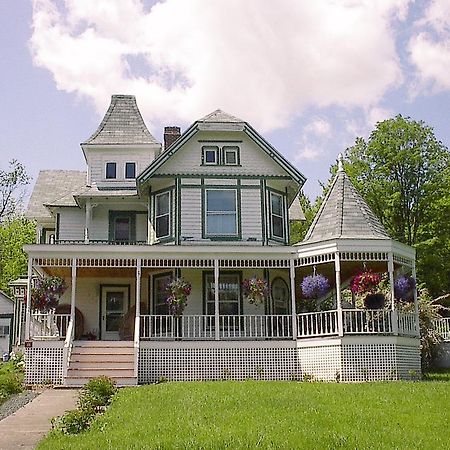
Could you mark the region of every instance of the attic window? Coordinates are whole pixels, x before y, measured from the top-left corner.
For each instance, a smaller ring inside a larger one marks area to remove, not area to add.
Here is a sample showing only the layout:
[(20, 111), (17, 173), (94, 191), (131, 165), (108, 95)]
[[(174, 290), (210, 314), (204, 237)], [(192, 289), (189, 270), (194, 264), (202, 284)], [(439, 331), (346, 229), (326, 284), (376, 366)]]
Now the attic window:
[(239, 163), (239, 148), (235, 146), (231, 147), (227, 146), (223, 146), (223, 156), (224, 164), (227, 165), (238, 165)]
[(207, 147), (203, 147), (202, 149), (203, 153), (202, 156), (203, 164), (206, 165), (217, 165), (219, 162), (219, 151), (218, 147), (214, 146), (211, 146)]
[(114, 162), (107, 162), (106, 165), (106, 171), (105, 175), (106, 179), (116, 179), (117, 173), (116, 175), (117, 164)]
[(134, 162), (127, 162), (125, 166), (125, 178), (128, 179), (132, 179), (136, 178), (136, 163)]

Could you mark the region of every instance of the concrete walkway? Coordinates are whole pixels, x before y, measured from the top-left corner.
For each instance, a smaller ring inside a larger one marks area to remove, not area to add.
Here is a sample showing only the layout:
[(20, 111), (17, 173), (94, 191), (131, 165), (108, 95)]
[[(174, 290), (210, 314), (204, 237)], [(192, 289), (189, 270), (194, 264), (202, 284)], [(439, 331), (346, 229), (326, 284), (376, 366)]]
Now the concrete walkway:
[(67, 411), (76, 408), (77, 398), (78, 391), (73, 389), (49, 389), (44, 391), (29, 403), (24, 406), (14, 413), (0, 421), (0, 450), (19, 449), (34, 449), (37, 444), (51, 428), (50, 420), (54, 417), (63, 415)]

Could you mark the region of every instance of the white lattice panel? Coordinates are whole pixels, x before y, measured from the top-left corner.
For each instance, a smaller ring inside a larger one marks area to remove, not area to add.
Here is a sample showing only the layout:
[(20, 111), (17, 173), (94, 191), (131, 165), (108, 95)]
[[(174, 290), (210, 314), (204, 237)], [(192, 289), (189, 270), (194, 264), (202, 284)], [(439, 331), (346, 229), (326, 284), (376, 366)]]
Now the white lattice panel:
[(309, 378), (316, 381), (336, 381), (340, 380), (341, 374), (341, 345), (325, 345), (321, 346), (302, 347), (298, 349), (300, 370), (304, 379)]
[(378, 381), (385, 380), (393, 380), (397, 379), (396, 349), (396, 344), (352, 344), (342, 346), (342, 382), (349, 382)]
[(140, 350), (139, 367), (139, 383), (146, 383), (158, 381), (162, 378), (174, 381), (217, 380), (225, 379), (244, 380), (249, 378), (267, 380), (290, 380), (299, 378), (297, 351), (293, 348), (178, 348), (146, 348)]
[(407, 380), (415, 379), (420, 378), (421, 374), (421, 361), (420, 350), (418, 346), (414, 346), (398, 345), (396, 351), (397, 349), (397, 357), (398, 375), (400, 379)]
[(25, 349), (25, 384), (36, 384), (49, 383), (57, 385), (62, 384), (63, 372), (63, 347), (35, 347)]

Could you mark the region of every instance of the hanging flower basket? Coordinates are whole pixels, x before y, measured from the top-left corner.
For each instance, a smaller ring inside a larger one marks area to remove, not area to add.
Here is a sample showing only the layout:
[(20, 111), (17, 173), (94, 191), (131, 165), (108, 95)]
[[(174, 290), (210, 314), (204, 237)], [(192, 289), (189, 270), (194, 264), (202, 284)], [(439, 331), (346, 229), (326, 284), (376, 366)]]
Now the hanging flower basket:
[(384, 307), (385, 301), (385, 296), (381, 293), (371, 293), (366, 296), (364, 300), (364, 304), (367, 309), (381, 309)]
[(190, 294), (192, 289), (191, 284), (182, 278), (177, 278), (170, 282), (167, 286), (166, 290), (170, 295), (166, 298), (165, 302), (168, 306), (170, 314), (176, 317), (180, 317), (182, 315), (185, 308), (187, 304), (187, 298)]
[(243, 294), (248, 300), (250, 304), (259, 305), (264, 303), (269, 291), (269, 287), (267, 281), (264, 279), (255, 277), (248, 279), (244, 279), (242, 283)]
[(50, 277), (38, 278), (35, 282), (35, 286), (31, 290), (31, 306), (33, 310), (44, 312), (54, 309), (58, 306), (61, 297), (67, 289), (67, 284), (63, 278), (56, 276), (52, 276)]
[(381, 281), (381, 277), (379, 273), (375, 273), (371, 269), (363, 271), (354, 277), (351, 283), (350, 289), (353, 294), (371, 293), (375, 293)]
[(411, 276), (406, 276), (404, 275), (397, 278), (394, 283), (394, 295), (397, 300), (406, 302), (410, 302), (414, 300), (414, 290), (416, 286), (416, 280)]
[(320, 274), (315, 274), (308, 276), (304, 277), (301, 284), (302, 294), (304, 298), (311, 299), (317, 299), (324, 296), (328, 292), (330, 288), (330, 284), (327, 278)]

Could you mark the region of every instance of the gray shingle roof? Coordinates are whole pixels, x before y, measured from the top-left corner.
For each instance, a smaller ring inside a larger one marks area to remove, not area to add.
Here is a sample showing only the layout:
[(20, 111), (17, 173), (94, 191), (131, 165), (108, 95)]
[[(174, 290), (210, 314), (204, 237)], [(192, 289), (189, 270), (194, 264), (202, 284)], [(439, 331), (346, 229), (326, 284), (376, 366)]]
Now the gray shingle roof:
[(389, 236), (381, 223), (355, 188), (343, 169), (339, 169), (327, 195), (312, 224), (303, 242), (315, 242), (323, 240), (341, 238), (368, 239), (389, 239)]
[(76, 206), (73, 196), (74, 193), (81, 191), (86, 187), (86, 172), (67, 170), (45, 170), (40, 171), (27, 207), (26, 216), (32, 219), (51, 219), (52, 217), (49, 211), (44, 205), (47, 204), (57, 204), (61, 203), (61, 206)]
[(111, 103), (101, 123), (95, 133), (82, 144), (98, 144), (103, 145), (126, 144), (153, 144), (157, 142), (148, 130), (143, 120), (137, 105), (135, 97), (131, 95), (113, 95), (111, 98)]
[(211, 123), (242, 123), (246, 122), (219, 109), (218, 109), (198, 120), (198, 122)]

